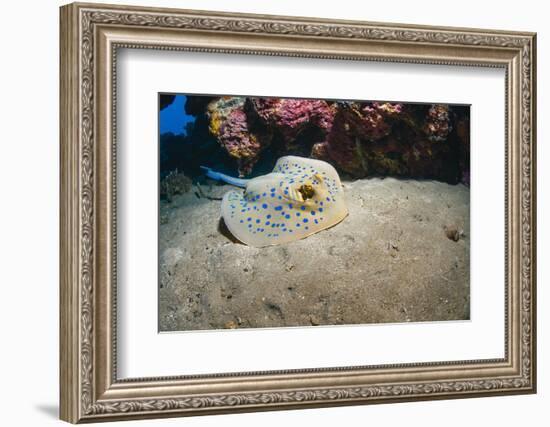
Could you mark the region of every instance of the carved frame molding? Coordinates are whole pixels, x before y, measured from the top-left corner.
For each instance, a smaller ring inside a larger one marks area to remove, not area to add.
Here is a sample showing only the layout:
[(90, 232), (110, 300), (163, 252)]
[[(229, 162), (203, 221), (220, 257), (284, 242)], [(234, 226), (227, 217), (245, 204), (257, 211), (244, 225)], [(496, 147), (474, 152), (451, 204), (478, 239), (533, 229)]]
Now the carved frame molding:
[[(536, 383), (535, 298), (536, 196), (535, 175), (535, 34), (315, 19), (86, 4), (73, 4), (61, 7), (61, 284), (61, 419), (75, 422), (322, 406), (534, 392)], [(506, 338), (504, 359), (365, 367), (354, 367), (165, 378), (149, 378), (121, 381), (116, 378), (116, 155), (116, 51), (120, 47), (291, 56), (338, 59), (501, 67), (506, 68), (506, 231)]]

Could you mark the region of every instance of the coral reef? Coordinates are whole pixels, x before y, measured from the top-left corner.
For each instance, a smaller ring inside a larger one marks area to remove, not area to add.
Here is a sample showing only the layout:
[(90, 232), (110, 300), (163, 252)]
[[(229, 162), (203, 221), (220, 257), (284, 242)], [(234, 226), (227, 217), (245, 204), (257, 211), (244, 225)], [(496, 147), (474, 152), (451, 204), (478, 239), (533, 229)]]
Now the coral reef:
[(450, 122), (449, 111), (449, 105), (432, 105), (429, 109), (424, 127), (424, 131), (430, 141), (440, 142), (446, 140), (452, 129)]
[(282, 136), (284, 147), (288, 150), (292, 150), (296, 148), (296, 142), (299, 136), (311, 129), (318, 129), (322, 135), (326, 135), (331, 129), (334, 117), (334, 110), (325, 100), (294, 99), (284, 98), (249, 98), (248, 103), (250, 113), (252, 117), (258, 117), (264, 126), (270, 129), (275, 130)]
[(239, 175), (244, 176), (250, 173), (254, 165), (258, 160), (262, 147), (269, 144), (270, 140), (269, 134), (256, 133), (252, 124), (243, 108), (247, 99), (243, 97), (223, 97), (212, 101), (207, 106), (207, 116), (209, 120), (209, 129), (211, 134), (217, 138), (220, 144), (228, 153), (232, 157), (237, 160), (238, 164)]
[(187, 192), (191, 189), (192, 184), (192, 180), (186, 176), (182, 173), (179, 173), (176, 169), (165, 176), (160, 182), (160, 196), (164, 198), (169, 202), (172, 201), (174, 195), (179, 194), (183, 194)]
[[(370, 176), (389, 176), (434, 179), (452, 184), (461, 183), (469, 185), (470, 166), (469, 161), (469, 107), (457, 105), (323, 100), (226, 96), (222, 97), (202, 96), (187, 96), (185, 112), (196, 117), (193, 127), (186, 130), (196, 164), (204, 164), (227, 173), (253, 177), (271, 170), (276, 160), (283, 155), (296, 155), (321, 159), (334, 165), (344, 178), (360, 178)], [(184, 165), (171, 165), (171, 169), (179, 167), (188, 172)]]
[(341, 102), (336, 104), (334, 120), (326, 142), (318, 143), (313, 147), (311, 155), (333, 163), (340, 169), (356, 177), (365, 177), (369, 172), (366, 144), (380, 139), (390, 134), (392, 121), (403, 109), (402, 104), (377, 103), (377, 102), (365, 104), (354, 102)]
[[(421, 111), (426, 108), (418, 105), (394, 103), (338, 103), (332, 129), (325, 142), (317, 143), (313, 148), (311, 155), (330, 162), (353, 177), (380, 176), (395, 176), (437, 179), (454, 184), (459, 181), (459, 164), (455, 146), (456, 142), (450, 136), (452, 130), (449, 107), (445, 105), (431, 105), (427, 111)], [(465, 161), (461, 167), (468, 168), (469, 164)]]

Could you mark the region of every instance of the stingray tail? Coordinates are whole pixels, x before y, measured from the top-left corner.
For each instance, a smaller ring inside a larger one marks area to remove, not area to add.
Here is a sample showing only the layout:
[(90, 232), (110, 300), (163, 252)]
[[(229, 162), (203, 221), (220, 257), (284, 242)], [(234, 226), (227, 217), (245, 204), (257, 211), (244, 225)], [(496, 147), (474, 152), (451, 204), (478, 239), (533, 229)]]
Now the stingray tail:
[(200, 166), (201, 170), (205, 171), (207, 177), (215, 180), (220, 181), (236, 186), (240, 187), (245, 188), (249, 180), (247, 179), (242, 179), (229, 176), (219, 172), (214, 171), (210, 168), (204, 166)]

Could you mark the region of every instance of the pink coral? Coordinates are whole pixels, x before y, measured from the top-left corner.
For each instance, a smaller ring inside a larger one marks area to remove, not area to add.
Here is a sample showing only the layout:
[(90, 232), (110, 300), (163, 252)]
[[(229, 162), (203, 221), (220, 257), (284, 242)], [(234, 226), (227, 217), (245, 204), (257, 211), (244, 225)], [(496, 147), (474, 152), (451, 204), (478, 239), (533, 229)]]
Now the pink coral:
[(366, 170), (361, 154), (361, 140), (367, 130), (367, 125), (358, 104), (351, 104), (345, 103), (340, 105), (334, 119), (333, 125), (327, 139), (325, 150), (332, 163), (334, 163), (341, 169), (356, 176), (365, 176)]
[(268, 126), (276, 128), (282, 135), (286, 143), (292, 143), (305, 128), (317, 127), (325, 133), (329, 132), (332, 126), (334, 112), (330, 105), (324, 100), (293, 99), (281, 98), (250, 98), (250, 101), (257, 116)]
[[(357, 178), (375, 175), (410, 176), (442, 179), (449, 182), (469, 182), (469, 123), (467, 119), (456, 120), (454, 111), (445, 105), (432, 105), (429, 109), (421, 105), (381, 102), (359, 102), (247, 97), (223, 97), (212, 100), (208, 105), (207, 114), (210, 132), (237, 163), (241, 176), (248, 174), (259, 159), (264, 148), (273, 143), (273, 152), (277, 155), (300, 152), (330, 162), (339, 169)], [(453, 125), (458, 128), (452, 135)]]
[(337, 103), (336, 113), (326, 142), (322, 144), (316, 144), (313, 148), (311, 155), (316, 158), (327, 157), (341, 169), (357, 177), (366, 176), (369, 171), (365, 145), (372, 141), (376, 141), (386, 136), (391, 132), (393, 119), (402, 112), (402, 104), (380, 103), (376, 102), (370, 103), (343, 102)]
[(210, 133), (217, 138), (221, 146), (225, 148), (229, 155), (237, 160), (239, 173), (242, 176), (250, 173), (254, 165), (258, 160), (263, 146), (268, 145), (270, 140), (270, 136), (252, 132), (249, 120), (244, 110), (244, 106), (246, 98), (242, 97), (223, 97), (210, 102), (207, 107)]
[(424, 130), (430, 140), (435, 142), (447, 140), (446, 139), (452, 130), (449, 114), (449, 107), (446, 105), (436, 104), (438, 105), (432, 105), (429, 109)]

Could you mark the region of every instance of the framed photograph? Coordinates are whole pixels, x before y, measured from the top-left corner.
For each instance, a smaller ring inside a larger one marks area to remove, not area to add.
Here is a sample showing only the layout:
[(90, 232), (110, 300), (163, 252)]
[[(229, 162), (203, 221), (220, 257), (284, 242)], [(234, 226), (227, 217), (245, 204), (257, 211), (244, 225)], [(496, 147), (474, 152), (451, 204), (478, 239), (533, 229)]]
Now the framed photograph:
[(536, 225), (535, 140), (536, 36), (530, 33), (74, 3), (61, 8), (61, 281), (60, 418), (73, 423), (85, 422), (528, 393), (536, 391)]

